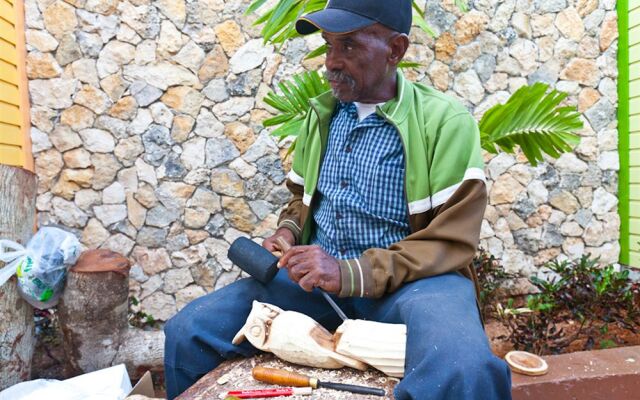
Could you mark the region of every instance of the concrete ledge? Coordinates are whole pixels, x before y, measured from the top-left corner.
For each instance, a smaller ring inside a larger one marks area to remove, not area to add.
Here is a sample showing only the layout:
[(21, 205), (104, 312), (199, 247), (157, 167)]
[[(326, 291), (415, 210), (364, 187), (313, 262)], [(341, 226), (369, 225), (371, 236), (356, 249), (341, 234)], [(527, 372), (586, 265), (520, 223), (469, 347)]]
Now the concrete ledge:
[[(513, 400), (572, 400), (593, 400), (597, 399), (610, 400), (627, 400), (640, 398), (640, 346), (574, 353), (544, 357), (549, 365), (549, 372), (544, 376), (532, 377), (512, 373)], [(250, 358), (224, 362), (220, 367), (206, 375), (178, 398), (178, 400), (211, 400), (223, 398), (227, 390), (247, 388), (264, 388), (273, 386), (254, 381), (251, 375), (251, 369), (258, 364), (276, 368), (291, 369), (304, 374), (317, 377), (321, 380), (355, 384), (383, 388), (387, 393), (386, 399), (393, 399), (393, 389), (397, 381), (374, 370), (362, 372), (347, 368), (339, 370), (325, 370), (296, 366), (282, 361), (270, 354), (263, 354)], [(310, 400), (367, 399), (380, 399), (380, 397), (366, 396), (324, 389), (317, 389), (312, 396), (304, 397), (295, 396), (291, 397)]]
[(571, 353), (560, 355), (543, 357), (549, 365), (549, 371), (545, 376), (531, 377), (518, 374), (512, 374), (513, 387), (512, 391), (514, 400), (543, 399), (547, 400), (558, 399), (566, 400), (573, 399), (591, 399), (624, 400), (640, 398), (640, 345), (621, 348)]

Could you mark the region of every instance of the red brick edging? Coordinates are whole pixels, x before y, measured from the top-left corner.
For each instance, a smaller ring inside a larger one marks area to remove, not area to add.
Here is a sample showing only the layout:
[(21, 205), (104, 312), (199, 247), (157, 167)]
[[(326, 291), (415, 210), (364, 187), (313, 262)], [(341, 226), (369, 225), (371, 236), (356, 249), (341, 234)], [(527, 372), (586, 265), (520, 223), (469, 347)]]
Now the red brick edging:
[(593, 399), (622, 400), (640, 399), (640, 345), (613, 349), (579, 352), (543, 357), (549, 365), (549, 372), (542, 376), (533, 377), (512, 373), (513, 387), (512, 391), (514, 400), (537, 399), (551, 400), (556, 399), (568, 400), (572, 399), (587, 400)]

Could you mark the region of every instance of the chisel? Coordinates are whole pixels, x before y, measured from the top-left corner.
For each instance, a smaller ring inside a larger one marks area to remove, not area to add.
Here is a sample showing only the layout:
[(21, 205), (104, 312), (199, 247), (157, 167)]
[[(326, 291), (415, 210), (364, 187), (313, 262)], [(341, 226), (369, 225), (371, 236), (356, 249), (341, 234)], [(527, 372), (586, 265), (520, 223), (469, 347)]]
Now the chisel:
[(311, 395), (312, 388), (308, 387), (302, 388), (296, 387), (298, 388), (287, 388), (265, 389), (257, 389), (239, 390), (229, 391), (227, 394), (228, 398), (235, 399), (247, 399), (264, 398), (299, 395)]
[[(343, 321), (347, 321), (347, 316), (332, 298), (323, 290), (319, 288), (316, 288), (323, 296), (330, 305)], [(288, 251), (291, 247), (291, 245), (285, 241), (282, 237), (277, 237), (276, 242), (280, 248), (283, 253)], [(278, 263), (278, 268), (282, 267)]]
[(354, 385), (329, 382), (322, 382), (315, 378), (292, 372), (278, 369), (257, 366), (253, 368), (252, 373), (255, 380), (285, 386), (307, 387), (318, 388), (325, 388), (344, 391), (348, 391), (354, 393), (381, 396), (385, 396), (385, 392), (383, 389)]

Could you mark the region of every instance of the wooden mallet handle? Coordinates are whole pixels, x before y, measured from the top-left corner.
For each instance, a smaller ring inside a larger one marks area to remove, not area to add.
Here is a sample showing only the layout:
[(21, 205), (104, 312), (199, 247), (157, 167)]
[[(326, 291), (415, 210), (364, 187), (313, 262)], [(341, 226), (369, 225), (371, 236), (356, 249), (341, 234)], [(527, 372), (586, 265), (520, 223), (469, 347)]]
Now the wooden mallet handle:
[(304, 387), (310, 387), (317, 388), (317, 380), (304, 375), (284, 370), (257, 366), (252, 369), (253, 378), (259, 381), (285, 386)]
[[(323, 296), (340, 317), (344, 321), (348, 319), (346, 315), (329, 295), (322, 289), (318, 288), (318, 289)], [(276, 243), (282, 252), (283, 254), (289, 250), (292, 246), (282, 237), (280, 236), (276, 238)]]
[(276, 243), (280, 249), (283, 254), (289, 250), (292, 246), (281, 236), (278, 236), (276, 239)]

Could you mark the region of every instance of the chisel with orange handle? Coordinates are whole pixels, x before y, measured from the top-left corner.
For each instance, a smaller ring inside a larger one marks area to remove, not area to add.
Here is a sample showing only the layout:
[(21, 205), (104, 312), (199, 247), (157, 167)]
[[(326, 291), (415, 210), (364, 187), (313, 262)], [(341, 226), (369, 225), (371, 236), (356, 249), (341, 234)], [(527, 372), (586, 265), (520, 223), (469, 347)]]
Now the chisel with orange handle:
[(259, 381), (285, 386), (321, 388), (325, 388), (344, 391), (348, 391), (354, 393), (381, 396), (385, 396), (385, 392), (383, 389), (354, 385), (329, 382), (322, 382), (315, 378), (292, 372), (278, 369), (255, 366), (252, 371), (253, 378)]
[(227, 393), (227, 400), (236, 399), (248, 399), (263, 398), (280, 397), (298, 395), (312, 395), (312, 388), (308, 387), (298, 387), (294, 388), (288, 387), (290, 388), (261, 389), (234, 390)]

